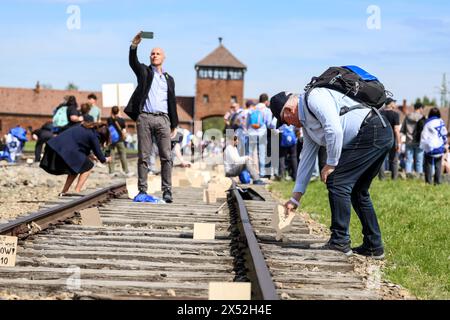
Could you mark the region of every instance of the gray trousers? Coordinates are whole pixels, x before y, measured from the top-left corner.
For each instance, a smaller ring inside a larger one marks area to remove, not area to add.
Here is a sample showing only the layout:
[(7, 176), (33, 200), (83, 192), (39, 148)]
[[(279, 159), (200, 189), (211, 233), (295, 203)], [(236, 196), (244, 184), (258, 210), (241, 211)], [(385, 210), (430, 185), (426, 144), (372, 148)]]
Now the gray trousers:
[[(167, 115), (156, 115), (144, 113), (139, 115), (137, 122), (138, 146), (138, 188), (140, 192), (147, 192), (148, 186), (147, 177), (148, 179), (149, 164), (149, 160), (152, 148), (152, 144), (156, 142), (159, 150), (161, 165), (162, 191), (171, 191), (172, 183), (172, 167), (173, 165), (171, 155), (171, 136), (170, 121)], [(156, 137), (156, 141), (152, 141), (152, 136)]]
[(250, 163), (251, 162), (247, 160), (245, 164), (237, 164), (232, 166), (230, 170), (225, 172), (226, 177), (236, 177), (240, 175), (242, 171), (247, 170), (250, 174), (251, 177), (253, 181), (255, 181), (259, 179), (259, 175), (258, 174), (254, 168)]

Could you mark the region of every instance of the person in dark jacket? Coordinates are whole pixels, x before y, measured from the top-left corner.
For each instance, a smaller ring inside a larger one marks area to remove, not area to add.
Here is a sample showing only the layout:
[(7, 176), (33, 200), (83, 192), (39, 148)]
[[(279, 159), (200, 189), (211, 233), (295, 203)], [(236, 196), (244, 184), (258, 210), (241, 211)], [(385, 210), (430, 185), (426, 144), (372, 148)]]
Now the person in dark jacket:
[[(75, 191), (79, 193), (87, 180), (94, 166), (92, 160), (98, 160), (102, 163), (106, 163), (112, 161), (110, 157), (106, 158), (101, 150), (102, 146), (109, 144), (110, 139), (110, 135), (107, 125), (100, 123), (83, 123), (82, 125), (73, 127), (64, 131), (56, 137), (48, 141), (43, 158), (40, 163), (40, 167), (50, 174), (57, 175), (68, 175), (66, 182), (62, 191), (62, 195), (68, 192), (73, 182), (79, 176)], [(92, 151), (94, 155), (90, 155)]]
[(69, 96), (66, 103), (67, 109), (67, 113), (68, 125), (62, 130), (65, 130), (69, 128), (79, 124), (83, 121), (83, 117), (81, 115), (78, 104), (76, 100), (75, 96)]
[[(154, 48), (151, 52), (151, 65), (149, 66), (140, 63), (137, 56), (137, 47), (142, 40), (140, 32), (133, 38), (129, 53), (129, 63), (137, 78), (138, 85), (124, 111), (127, 115), (137, 123), (138, 145), (138, 181), (139, 197), (147, 193), (147, 180), (149, 168), (149, 159), (152, 148), (152, 144), (156, 142), (158, 146), (161, 163), (161, 168), (163, 199), (167, 204), (172, 202), (172, 186), (171, 179), (172, 173), (171, 138), (175, 137), (178, 123), (178, 118), (176, 106), (175, 85), (174, 79), (162, 69), (165, 58), (164, 51), (160, 48)], [(156, 141), (152, 141), (152, 136), (156, 136)]]
[(53, 138), (54, 134), (53, 133), (53, 127), (52, 122), (47, 122), (39, 129), (33, 131), (32, 134), (33, 140), (36, 140), (35, 153), (35, 162), (40, 162), (41, 158), (41, 155), (44, 144), (46, 144), (49, 140)]

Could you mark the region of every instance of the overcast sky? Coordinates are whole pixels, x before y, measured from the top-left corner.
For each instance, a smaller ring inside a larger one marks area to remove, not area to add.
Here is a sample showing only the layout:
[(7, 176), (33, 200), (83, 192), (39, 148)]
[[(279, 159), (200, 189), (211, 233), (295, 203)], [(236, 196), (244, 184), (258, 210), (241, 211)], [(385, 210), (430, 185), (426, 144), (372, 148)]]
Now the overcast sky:
[[(133, 36), (140, 30), (155, 32), (155, 40), (144, 40), (139, 49), (139, 59), (148, 64), (151, 47), (158, 46), (165, 48), (167, 55), (165, 69), (175, 77), (177, 95), (195, 95), (195, 76), (194, 65), (217, 47), (219, 35), (224, 38), (224, 45), (248, 67), (245, 82), (245, 97), (256, 97), (262, 92), (273, 94), (282, 90), (301, 92), (312, 76), (319, 74), (331, 65), (359, 65), (379, 77), (396, 98), (412, 100), (425, 94), (439, 99), (438, 88), (441, 84), (443, 72), (447, 72), (450, 81), (450, 1), (444, 0), (415, 1), (391, 0), (292, 1), (240, 0), (135, 0), (122, 1), (100, 0), (20, 0), (1, 2), (0, 17), (0, 87), (33, 87), (37, 80), (61, 90), (71, 80), (83, 90), (101, 90), (102, 83), (135, 82), (135, 78), (128, 64), (128, 47)], [(67, 13), (70, 5), (77, 5), (80, 11), (79, 27), (73, 10)], [(381, 12), (377, 20), (377, 7)]]

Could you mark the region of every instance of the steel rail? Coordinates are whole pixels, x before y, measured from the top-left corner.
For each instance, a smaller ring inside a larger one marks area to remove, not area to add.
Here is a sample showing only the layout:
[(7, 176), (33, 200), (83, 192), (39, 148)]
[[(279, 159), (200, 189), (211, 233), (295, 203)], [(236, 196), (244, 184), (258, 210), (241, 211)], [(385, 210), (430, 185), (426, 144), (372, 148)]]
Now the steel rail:
[(74, 217), (77, 211), (96, 205), (98, 205), (114, 197), (118, 196), (126, 191), (126, 183), (120, 183), (105, 188), (84, 196), (78, 199), (50, 208), (42, 210), (24, 217), (19, 218), (8, 223), (0, 226), (0, 235), (9, 236), (16, 236), (20, 238), (23, 238), (29, 235), (30, 224), (34, 223), (42, 230), (43, 230), (54, 224), (60, 223), (70, 218)]
[(249, 278), (251, 280), (254, 293), (254, 299), (259, 300), (279, 300), (279, 299), (272, 276), (270, 272), (256, 238), (254, 230), (251, 224), (246, 206), (242, 197), (240, 194), (235, 182), (233, 182), (232, 188), (229, 190), (233, 199), (235, 200), (237, 206), (237, 210), (239, 214), (239, 229), (246, 245), (245, 253), (246, 267), (248, 268)]

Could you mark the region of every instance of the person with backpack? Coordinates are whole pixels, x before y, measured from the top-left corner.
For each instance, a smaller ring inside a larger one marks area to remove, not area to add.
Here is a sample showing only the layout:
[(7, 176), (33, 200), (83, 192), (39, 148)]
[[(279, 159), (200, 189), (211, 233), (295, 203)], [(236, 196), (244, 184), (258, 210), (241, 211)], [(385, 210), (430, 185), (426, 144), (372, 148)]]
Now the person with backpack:
[(413, 178), (413, 167), (414, 167), (416, 174), (423, 175), (423, 167), (424, 151), (420, 147), (421, 132), (425, 121), (424, 112), (424, 106), (420, 103), (416, 103), (414, 106), (414, 112), (407, 115), (404, 120), (402, 124), (400, 132), (406, 136), (406, 143), (405, 141), (406, 149), (406, 173), (408, 178)]
[(91, 172), (94, 166), (93, 160), (98, 160), (102, 163), (107, 163), (111, 161), (111, 157), (105, 157), (101, 150), (102, 146), (108, 145), (110, 140), (110, 136), (108, 128), (105, 124), (99, 123), (84, 123), (79, 126), (75, 126), (64, 131), (54, 138), (49, 140), (45, 148), (44, 155), (40, 163), (40, 167), (48, 173), (54, 175), (68, 175), (64, 186), (60, 195), (66, 194), (77, 177), (79, 177), (74, 191), (78, 194), (81, 191)]
[(114, 174), (115, 168), (115, 151), (117, 150), (120, 160), (123, 172), (128, 176), (132, 175), (128, 168), (126, 147), (125, 146), (126, 128), (126, 124), (124, 119), (119, 116), (120, 110), (118, 106), (114, 106), (111, 110), (111, 116), (107, 119), (107, 123), (111, 138), (111, 144), (109, 147), (109, 152), (111, 157), (111, 161), (109, 164), (109, 174)]
[(421, 134), (420, 147), (424, 151), (425, 173), (425, 180), (427, 184), (432, 184), (432, 174), (434, 169), (434, 184), (437, 185), (442, 183), (442, 161), (443, 157), (446, 152), (447, 138), (448, 133), (444, 122), (441, 118), (441, 114), (438, 108), (434, 107), (430, 111)]
[(285, 179), (286, 173), (286, 160), (289, 158), (288, 172), (293, 181), (296, 177), (297, 168), (298, 164), (297, 157), (297, 135), (295, 131), (295, 127), (292, 125), (289, 126), (284, 123), (279, 129), (279, 142), (280, 150), (279, 148), (280, 156), (280, 160), (279, 167), (280, 165), (279, 174), (279, 180)]
[[(260, 102), (256, 106), (252, 101), (247, 118), (247, 129), (249, 140), (249, 153), (251, 157), (256, 156), (258, 160), (259, 174), (260, 178), (266, 178), (266, 156), (268, 140), (267, 139), (267, 130), (272, 121), (272, 115), (270, 110), (267, 106), (269, 102), (267, 95), (264, 94), (260, 96)], [(268, 176), (270, 177), (270, 172)]]
[[(321, 180), (327, 185), (331, 214), (331, 237), (322, 249), (335, 250), (349, 256), (355, 253), (377, 259), (384, 259), (384, 248), (379, 225), (369, 192), (372, 180), (376, 177), (383, 162), (394, 141), (392, 128), (386, 124), (387, 119), (380, 114), (378, 109), (386, 102), (386, 91), (379, 80), (362, 69), (354, 66), (332, 67), (319, 77), (315, 77), (306, 88), (305, 93), (300, 95), (282, 92), (274, 96), (271, 100), (270, 107), (280, 126), (284, 123), (303, 129), (304, 146), (301, 153), (295, 186), (291, 198), (285, 205), (287, 212), (297, 209), (309, 183), (320, 146), (326, 146), (327, 158), (326, 164), (321, 173)], [(362, 223), (363, 241), (361, 246), (352, 248), (349, 231), (349, 227), (352, 205)]]
[(78, 109), (78, 105), (75, 96), (69, 96), (65, 98), (65, 101), (56, 108), (52, 120), (55, 134), (58, 134), (71, 127), (79, 124), (83, 121), (83, 117)]

